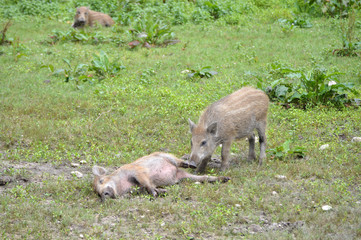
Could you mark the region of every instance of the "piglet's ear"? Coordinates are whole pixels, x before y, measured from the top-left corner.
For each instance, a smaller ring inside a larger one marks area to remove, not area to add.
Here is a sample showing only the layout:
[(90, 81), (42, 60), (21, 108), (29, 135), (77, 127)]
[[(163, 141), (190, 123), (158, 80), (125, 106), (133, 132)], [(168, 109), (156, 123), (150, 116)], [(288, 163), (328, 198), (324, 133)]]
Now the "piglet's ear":
[(193, 123), (191, 119), (188, 119), (189, 124), (190, 128), (190, 133), (192, 133), (192, 131), (196, 126), (196, 124), (194, 122)]
[(101, 176), (106, 174), (107, 172), (105, 168), (97, 166), (93, 166), (92, 171), (95, 176)]

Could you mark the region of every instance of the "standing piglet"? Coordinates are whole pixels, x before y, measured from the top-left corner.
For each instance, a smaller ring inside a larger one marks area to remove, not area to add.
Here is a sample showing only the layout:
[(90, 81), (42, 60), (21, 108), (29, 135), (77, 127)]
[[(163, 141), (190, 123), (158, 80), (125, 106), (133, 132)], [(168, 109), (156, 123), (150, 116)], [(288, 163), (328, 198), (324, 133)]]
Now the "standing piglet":
[(103, 26), (108, 27), (112, 26), (114, 23), (113, 19), (108, 15), (103, 13), (90, 10), (88, 7), (79, 7), (76, 9), (76, 13), (72, 27), (77, 28), (87, 26), (94, 26), (95, 22)]
[(255, 138), (254, 129), (258, 131), (260, 146), (260, 150), (259, 165), (261, 165), (263, 160), (266, 156), (266, 136), (265, 134), (267, 122), (267, 114), (269, 102), (268, 96), (262, 91), (249, 87), (245, 87), (225, 97), (210, 105), (202, 114), (197, 125), (188, 119), (192, 136), (191, 143), (191, 147), (190, 164), (197, 165), (197, 172), (204, 172), (206, 166), (217, 146), (222, 145), (221, 158), (222, 156), (221, 171), (227, 169), (229, 165), (229, 158), (230, 148), (233, 140), (248, 137), (249, 145), (249, 151), (248, 160), (251, 161), (255, 159)]
[(132, 190), (133, 187), (137, 186), (146, 190), (155, 197), (160, 193), (165, 192), (165, 190), (157, 187), (170, 185), (174, 185), (183, 179), (189, 179), (193, 181), (206, 182), (213, 182), (217, 181), (226, 182), (231, 178), (225, 177), (201, 176), (193, 175), (178, 168), (181, 167), (186, 168), (191, 167), (195, 167), (180, 159), (171, 154), (157, 152), (141, 158), (132, 163), (124, 165), (110, 175), (106, 175), (106, 171), (103, 167), (94, 166), (92, 170), (95, 177), (93, 183), (93, 187), (100, 197), (102, 201), (106, 198), (113, 198), (124, 195)]

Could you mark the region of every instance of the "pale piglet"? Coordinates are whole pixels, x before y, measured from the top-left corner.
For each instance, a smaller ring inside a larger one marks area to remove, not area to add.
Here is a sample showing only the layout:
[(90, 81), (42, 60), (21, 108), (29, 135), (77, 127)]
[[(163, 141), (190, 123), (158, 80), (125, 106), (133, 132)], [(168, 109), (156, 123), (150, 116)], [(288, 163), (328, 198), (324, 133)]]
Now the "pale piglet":
[(193, 175), (183, 170), (179, 169), (179, 167), (186, 168), (191, 167), (196, 168), (171, 154), (165, 153), (157, 152), (141, 158), (132, 163), (124, 165), (109, 175), (103, 167), (94, 166), (92, 170), (95, 177), (93, 183), (93, 187), (96, 193), (100, 196), (102, 201), (106, 198), (115, 198), (126, 194), (136, 187), (143, 188), (150, 194), (155, 197), (159, 194), (165, 192), (165, 190), (159, 187), (176, 184), (183, 179), (189, 179), (193, 181), (204, 182), (213, 182), (217, 181), (226, 182), (231, 178), (225, 177), (203, 176)]

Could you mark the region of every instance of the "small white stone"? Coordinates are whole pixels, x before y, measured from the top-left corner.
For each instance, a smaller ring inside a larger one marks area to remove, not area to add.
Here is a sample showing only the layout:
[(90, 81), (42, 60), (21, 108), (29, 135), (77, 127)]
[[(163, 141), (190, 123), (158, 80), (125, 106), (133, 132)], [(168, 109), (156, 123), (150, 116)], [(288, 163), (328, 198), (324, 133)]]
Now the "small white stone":
[(87, 163), (86, 160), (82, 160), (81, 159), (80, 164), (86, 164)]
[(201, 183), (197, 181), (193, 183), (196, 184), (198, 184), (196, 185), (201, 184)]
[(322, 205), (322, 210), (327, 211), (331, 209), (332, 209), (332, 207), (328, 205), (324, 205), (323, 207)]
[(320, 150), (324, 150), (328, 148), (329, 148), (329, 144), (325, 144), (323, 145), (318, 149)]
[(82, 234), (79, 235), (80, 238), (84, 238), (84, 235)]
[(77, 171), (73, 171), (70, 173), (74, 176), (79, 177), (77, 178), (82, 178), (83, 176), (83, 174), (81, 172)]
[(287, 177), (283, 175), (276, 175), (275, 177), (278, 179), (286, 179)]
[(166, 225), (165, 224), (163, 221), (161, 224), (162, 227)]
[(275, 191), (272, 191), (272, 195), (277, 195), (279, 194)]
[(240, 207), (242, 205), (238, 204), (235, 204), (235, 207)]
[(137, 35), (139, 36), (136, 37), (141, 38), (146, 38), (148, 36), (147, 33), (143, 32)]
[(191, 72), (187, 69), (180, 72), (183, 74)]
[(361, 137), (353, 137), (351, 141), (352, 142), (361, 142)]
[(81, 165), (78, 163), (71, 163), (71, 166), (74, 167), (79, 167)]
[(328, 86), (336, 85), (337, 83), (334, 81), (329, 81), (328, 84)]
[(361, 204), (361, 201), (356, 201), (356, 204)]

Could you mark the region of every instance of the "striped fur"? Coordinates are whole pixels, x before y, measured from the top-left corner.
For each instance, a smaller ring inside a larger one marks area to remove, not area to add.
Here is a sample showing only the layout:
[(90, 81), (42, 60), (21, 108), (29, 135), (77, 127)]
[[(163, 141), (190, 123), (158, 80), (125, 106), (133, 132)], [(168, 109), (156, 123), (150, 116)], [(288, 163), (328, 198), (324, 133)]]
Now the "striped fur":
[(254, 149), (255, 141), (254, 128), (258, 133), (260, 141), (260, 151), (259, 166), (265, 157), (266, 141), (266, 137), (265, 133), (267, 124), (267, 116), (269, 101), (268, 96), (262, 91), (249, 87), (245, 87), (211, 104), (202, 114), (199, 119), (198, 124), (193, 123), (189, 118), (189, 122), (192, 135), (192, 149), (190, 159), (192, 163), (198, 165), (198, 172), (203, 172), (216, 147), (222, 144), (222, 159), (221, 170), (225, 170), (229, 165), (229, 152), (232, 142), (237, 139), (248, 137), (250, 146), (248, 160), (251, 161), (255, 159), (255, 153)]

